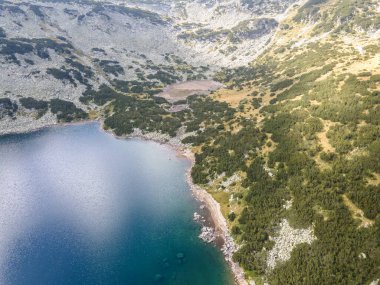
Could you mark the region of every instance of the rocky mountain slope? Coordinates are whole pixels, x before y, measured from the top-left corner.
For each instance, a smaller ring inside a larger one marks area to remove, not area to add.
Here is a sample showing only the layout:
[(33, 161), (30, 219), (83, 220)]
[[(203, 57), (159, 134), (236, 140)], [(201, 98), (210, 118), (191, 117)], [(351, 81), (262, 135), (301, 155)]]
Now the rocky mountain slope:
[[(87, 111), (94, 108), (82, 104), (79, 99), (85, 91), (91, 88), (96, 90), (101, 84), (136, 86), (138, 91), (144, 85), (159, 89), (173, 82), (206, 78), (222, 67), (238, 66), (256, 57), (264, 48), (278, 26), (278, 20), (293, 1), (285, 0), (253, 4), (249, 1), (117, 1), (110, 2), (90, 1), (32, 1), (0, 1), (1, 36), (0, 41), (0, 96), (8, 98), (19, 104), (19, 98), (31, 97), (40, 100), (60, 99), (68, 101)], [(1, 128), (4, 132), (12, 125), (17, 125), (16, 129), (22, 126), (44, 124), (55, 119), (49, 112), (35, 116), (41, 120), (32, 123), (30, 111), (20, 104), (19, 123), (8, 117), (3, 119)]]

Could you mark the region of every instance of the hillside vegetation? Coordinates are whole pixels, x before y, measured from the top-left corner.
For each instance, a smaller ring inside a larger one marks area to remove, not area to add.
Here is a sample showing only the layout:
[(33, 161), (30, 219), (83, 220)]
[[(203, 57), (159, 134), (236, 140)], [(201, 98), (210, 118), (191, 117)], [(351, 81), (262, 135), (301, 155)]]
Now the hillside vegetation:
[[(203, 146), (199, 156), (204, 157), (196, 169), (205, 174), (205, 180), (211, 180), (221, 174), (229, 172), (234, 160), (244, 161), (236, 171), (244, 173), (242, 187), (231, 187), (228, 194), (236, 198), (229, 201), (228, 208), (237, 213), (232, 223), (232, 231), (243, 246), (234, 257), (253, 277), (262, 276), (272, 284), (366, 284), (379, 279), (380, 251), (380, 124), (380, 69), (379, 20), (378, 3), (374, 1), (321, 1), (309, 0), (280, 24), (281, 28), (272, 41), (271, 48), (247, 68), (227, 70), (217, 75), (217, 79), (225, 82), (240, 98), (239, 107), (241, 120), (235, 128), (240, 128), (239, 134), (253, 128), (259, 133), (249, 132), (255, 139), (264, 137), (258, 146), (253, 138), (243, 145), (246, 149), (248, 144), (254, 149), (247, 152), (241, 146), (242, 156), (234, 148), (242, 142), (241, 138), (234, 140), (234, 136), (220, 135), (226, 140), (233, 140), (227, 147), (214, 137), (212, 145), (218, 152), (205, 156), (207, 148)], [(293, 228), (313, 228), (313, 242), (301, 243), (294, 248), (289, 259), (278, 257), (274, 269), (270, 268), (268, 258), (274, 245), (272, 237), (277, 235), (280, 223), (285, 218)], [(213, 95), (215, 99), (227, 102), (232, 100), (233, 92), (222, 90)], [(223, 160), (228, 165), (223, 169), (212, 169), (208, 164), (219, 165)]]

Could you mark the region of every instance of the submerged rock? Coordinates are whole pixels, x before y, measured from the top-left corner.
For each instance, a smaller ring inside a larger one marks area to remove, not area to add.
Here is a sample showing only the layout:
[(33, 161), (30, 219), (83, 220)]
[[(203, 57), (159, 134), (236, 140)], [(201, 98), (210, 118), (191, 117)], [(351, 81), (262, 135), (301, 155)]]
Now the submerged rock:
[(159, 282), (163, 281), (164, 277), (164, 276), (160, 274), (156, 274), (154, 280), (156, 281), (154, 282)]
[(177, 263), (179, 264), (183, 264), (185, 261), (185, 257), (184, 253), (180, 252), (179, 253), (178, 252), (176, 256), (177, 258)]
[(170, 267), (169, 259), (168, 258), (164, 258), (163, 260), (163, 264), (165, 268), (166, 268)]

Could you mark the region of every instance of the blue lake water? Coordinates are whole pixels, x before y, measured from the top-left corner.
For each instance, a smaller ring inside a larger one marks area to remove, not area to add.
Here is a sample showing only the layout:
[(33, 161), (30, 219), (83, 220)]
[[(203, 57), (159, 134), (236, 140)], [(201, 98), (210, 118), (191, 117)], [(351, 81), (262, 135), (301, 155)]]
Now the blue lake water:
[(202, 284), (209, 285), (232, 284), (230, 271), (218, 249), (199, 240), (200, 226), (192, 220), (194, 211), (198, 210), (199, 205), (192, 197), (184, 175), (190, 164), (186, 159), (178, 158), (173, 150), (157, 143), (138, 140), (121, 140), (101, 131), (97, 122), (88, 124), (49, 128), (32, 133), (0, 137), (0, 284), (11, 285), (124, 284), (128, 285), (153, 284)]

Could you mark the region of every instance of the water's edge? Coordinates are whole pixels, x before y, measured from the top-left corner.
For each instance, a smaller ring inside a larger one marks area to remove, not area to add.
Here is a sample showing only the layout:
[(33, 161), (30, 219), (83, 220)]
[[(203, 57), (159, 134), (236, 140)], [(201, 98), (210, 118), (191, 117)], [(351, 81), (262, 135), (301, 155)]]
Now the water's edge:
[(223, 253), (225, 258), (234, 276), (235, 283), (238, 285), (248, 285), (248, 284), (244, 276), (244, 271), (237, 263), (232, 260), (232, 256), (237, 247), (228, 229), (227, 222), (221, 211), (219, 203), (214, 199), (212, 195), (198, 185), (194, 184), (191, 175), (191, 171), (195, 161), (194, 153), (186, 145), (169, 142), (165, 136), (153, 135), (149, 133), (144, 134), (140, 132), (136, 134), (118, 136), (113, 132), (104, 128), (104, 122), (101, 120), (85, 120), (85, 121), (66, 123), (55, 123), (28, 129), (20, 131), (16, 129), (10, 130), (2, 130), (0, 133), (0, 137), (2, 136), (34, 132), (52, 127), (61, 127), (73, 125), (81, 125), (95, 122), (99, 123), (99, 130), (113, 136), (115, 139), (126, 139), (137, 138), (158, 143), (169, 147), (175, 151), (177, 155), (183, 157), (191, 162), (191, 166), (186, 170), (186, 181), (192, 192), (192, 196), (207, 208), (217, 237), (222, 239), (223, 243), (219, 248)]

